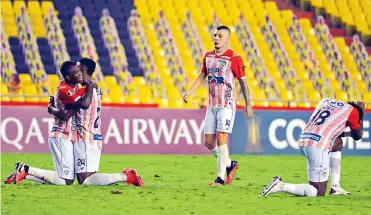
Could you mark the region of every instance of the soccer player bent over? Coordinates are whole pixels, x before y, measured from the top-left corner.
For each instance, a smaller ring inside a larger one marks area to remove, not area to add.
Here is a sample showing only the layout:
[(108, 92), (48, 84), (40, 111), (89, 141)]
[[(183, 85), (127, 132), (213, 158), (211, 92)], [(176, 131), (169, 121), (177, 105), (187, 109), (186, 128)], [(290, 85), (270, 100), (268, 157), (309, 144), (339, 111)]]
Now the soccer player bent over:
[[(248, 86), (245, 78), (244, 65), (241, 57), (229, 48), (230, 30), (227, 26), (219, 26), (215, 31), (213, 38), (215, 50), (206, 53), (203, 60), (203, 65), (198, 76), (189, 89), (183, 95), (183, 99), (187, 104), (187, 97), (193, 93), (203, 82), (207, 77), (209, 88), (209, 93), (208, 106), (205, 118), (205, 127), (204, 131), (205, 137), (205, 145), (217, 158), (217, 163), (218, 175), (215, 181), (211, 182), (210, 185), (222, 185), (231, 183), (233, 179), (235, 170), (239, 167), (237, 161), (230, 161), (227, 143), (228, 134), (232, 132), (236, 109), (236, 99), (234, 91), (235, 85), (235, 79), (238, 78), (246, 104), (245, 111), (246, 118), (248, 119), (252, 116), (253, 112), (250, 102)], [(227, 180), (224, 179), (227, 172)]]
[[(278, 176), (275, 176), (272, 182), (261, 191), (261, 196), (265, 196), (277, 192), (285, 192), (301, 196), (308, 196), (312, 197), (325, 195), (329, 173), (329, 164), (330, 162), (329, 153), (332, 149), (333, 143), (339, 137), (350, 135), (353, 139), (358, 140), (362, 138), (363, 134), (363, 122), (364, 102), (351, 102), (345, 103), (337, 100), (325, 98), (320, 101), (303, 131), (300, 135), (298, 141), (301, 154), (307, 158), (307, 169), (308, 179), (310, 184), (295, 184), (283, 183), (282, 179)], [(348, 125), (351, 131), (350, 133), (344, 132), (344, 130)], [(335, 193), (331, 189), (330, 194)]]

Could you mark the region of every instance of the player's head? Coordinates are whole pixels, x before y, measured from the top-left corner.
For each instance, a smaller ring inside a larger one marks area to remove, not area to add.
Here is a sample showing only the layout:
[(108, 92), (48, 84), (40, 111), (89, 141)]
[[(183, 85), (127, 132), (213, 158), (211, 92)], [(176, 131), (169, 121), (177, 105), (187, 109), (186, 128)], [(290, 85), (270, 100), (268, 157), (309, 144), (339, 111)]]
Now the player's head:
[(95, 70), (96, 66), (96, 64), (92, 59), (88, 58), (81, 58), (78, 62), (77, 64), (82, 72), (85, 80), (91, 79), (92, 76)]
[(106, 8), (105, 7), (102, 11), (102, 16), (110, 16), (109, 10)]
[(81, 16), (82, 15), (82, 11), (81, 7), (76, 7), (74, 11), (75, 15)]
[(353, 105), (353, 108), (357, 109), (357, 110), (359, 114), (359, 120), (363, 120), (364, 112), (363, 108), (358, 104), (357, 103), (352, 101), (348, 101), (347, 103), (351, 105), (352, 107)]
[(66, 61), (61, 65), (60, 70), (60, 71), (62, 75), (66, 82), (75, 83), (80, 83), (83, 81), (83, 77), (81, 71), (77, 69), (77, 65), (75, 62), (71, 61)]
[(230, 39), (230, 29), (226, 26), (220, 26), (218, 27), (217, 27), (213, 35), (213, 37), (214, 45), (215, 49), (221, 49), (227, 47), (228, 47), (228, 43)]

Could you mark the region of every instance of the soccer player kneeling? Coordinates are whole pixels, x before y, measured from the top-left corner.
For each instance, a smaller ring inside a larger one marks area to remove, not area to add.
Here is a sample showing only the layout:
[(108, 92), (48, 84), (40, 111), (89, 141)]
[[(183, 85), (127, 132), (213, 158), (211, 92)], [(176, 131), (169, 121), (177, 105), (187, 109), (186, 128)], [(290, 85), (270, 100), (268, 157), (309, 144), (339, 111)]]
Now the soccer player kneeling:
[[(364, 102), (351, 102), (345, 103), (337, 100), (325, 98), (320, 101), (303, 131), (300, 135), (298, 140), (301, 154), (307, 158), (307, 169), (309, 184), (294, 184), (284, 183), (280, 176), (275, 176), (272, 182), (266, 187), (262, 191), (260, 195), (263, 196), (278, 192), (285, 192), (301, 196), (308, 196), (312, 197), (325, 195), (329, 175), (330, 159), (329, 153), (332, 149), (334, 142), (339, 142), (340, 137), (349, 136), (356, 140), (362, 139), (363, 133), (363, 122)], [(330, 195), (349, 195), (350, 193), (343, 190), (339, 187), (331, 187)], [(351, 132), (344, 132), (346, 126), (350, 128)], [(333, 169), (335, 167), (331, 165)]]

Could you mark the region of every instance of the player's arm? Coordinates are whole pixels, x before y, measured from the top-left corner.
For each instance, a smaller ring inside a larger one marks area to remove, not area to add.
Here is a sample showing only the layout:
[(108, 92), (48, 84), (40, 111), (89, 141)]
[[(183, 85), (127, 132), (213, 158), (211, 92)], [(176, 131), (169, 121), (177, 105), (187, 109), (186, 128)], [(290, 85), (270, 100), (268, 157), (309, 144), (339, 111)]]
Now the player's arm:
[(79, 100), (78, 99), (74, 105), (74, 107), (84, 109), (84, 110), (88, 108), (89, 108), (90, 105), (92, 100), (93, 94), (94, 87), (95, 88), (97, 88), (97, 84), (93, 81), (90, 81), (87, 86), (86, 89), (84, 97), (83, 95)]
[(240, 78), (239, 82), (241, 89), (245, 102), (246, 106), (247, 106), (251, 107), (250, 98), (249, 88), (245, 77), (241, 79)]
[(61, 120), (63, 120), (65, 121), (69, 119), (74, 114), (78, 111), (76, 110), (78, 109), (72, 108), (67, 111), (63, 111), (63, 110), (56, 107), (55, 108), (54, 101), (54, 97), (52, 96), (51, 95), (50, 100), (48, 107), (48, 113), (49, 113)]
[(206, 60), (206, 54), (203, 60), (203, 64), (200, 72), (197, 77), (194, 81), (190, 87), (183, 95), (183, 99), (186, 104), (187, 102), (187, 97), (190, 95), (201, 86), (203, 82), (206, 78), (207, 77)]
[(187, 97), (190, 95), (201, 86), (207, 75), (206, 73), (202, 72), (200, 72), (195, 80), (190, 87), (185, 93), (183, 96), (183, 101), (187, 103)]
[(77, 111), (79, 109), (73, 108), (71, 108), (66, 111), (66, 112), (58, 108), (54, 107), (49, 104), (48, 107), (48, 112), (58, 118), (58, 119), (66, 121), (67, 120), (73, 116)]
[(245, 102), (245, 110), (246, 118), (248, 119), (251, 117), (253, 113), (251, 104), (250, 99), (250, 94), (248, 85), (246, 79), (244, 70), (245, 68), (241, 57), (239, 56), (238, 55), (232, 63), (232, 71), (236, 77), (239, 82), (241, 89)]
[(345, 136), (349, 136), (353, 138), (355, 140), (360, 140), (363, 136), (363, 119), (364, 103), (362, 102), (357, 102), (357, 104), (361, 107), (358, 111), (358, 109), (354, 108), (349, 117), (347, 123), (349, 126), (351, 131), (349, 132), (344, 132), (340, 135)]

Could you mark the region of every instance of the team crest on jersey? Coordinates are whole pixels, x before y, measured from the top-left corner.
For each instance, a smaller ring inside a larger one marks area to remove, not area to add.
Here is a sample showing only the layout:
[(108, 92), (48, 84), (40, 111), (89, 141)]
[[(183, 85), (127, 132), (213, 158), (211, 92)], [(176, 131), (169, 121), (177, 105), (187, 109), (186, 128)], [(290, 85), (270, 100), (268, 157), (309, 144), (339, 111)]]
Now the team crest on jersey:
[(67, 95), (69, 96), (73, 96), (74, 94), (74, 92), (70, 90), (68, 90)]
[(220, 60), (218, 61), (222, 66), (223, 64), (223, 66), (227, 64), (224, 60)]

